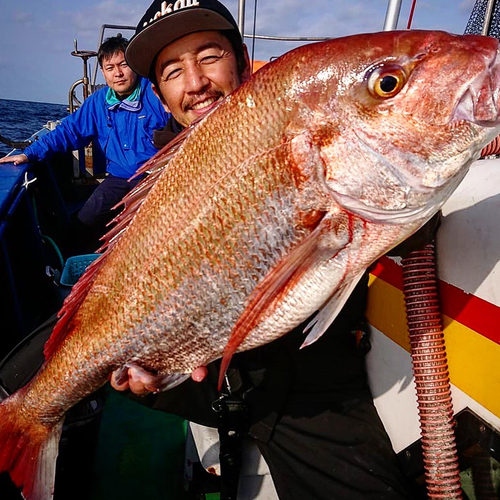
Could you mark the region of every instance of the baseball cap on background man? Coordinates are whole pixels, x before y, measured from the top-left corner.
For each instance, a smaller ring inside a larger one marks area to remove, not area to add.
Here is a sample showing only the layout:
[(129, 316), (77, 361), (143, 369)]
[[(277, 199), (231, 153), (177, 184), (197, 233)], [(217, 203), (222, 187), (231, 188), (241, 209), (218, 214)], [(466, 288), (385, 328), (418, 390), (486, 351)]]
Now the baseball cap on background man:
[(126, 51), (126, 59), (129, 66), (138, 74), (149, 78), (152, 65), (158, 53), (167, 45), (181, 37), (196, 32), (213, 30), (228, 31), (232, 33), (231, 40), (237, 40), (240, 45), (242, 41), (237, 24), (229, 11), (223, 4), (216, 0), (177, 0), (171, 3), (159, 0), (155, 0), (138, 23), (135, 34), (130, 41)]

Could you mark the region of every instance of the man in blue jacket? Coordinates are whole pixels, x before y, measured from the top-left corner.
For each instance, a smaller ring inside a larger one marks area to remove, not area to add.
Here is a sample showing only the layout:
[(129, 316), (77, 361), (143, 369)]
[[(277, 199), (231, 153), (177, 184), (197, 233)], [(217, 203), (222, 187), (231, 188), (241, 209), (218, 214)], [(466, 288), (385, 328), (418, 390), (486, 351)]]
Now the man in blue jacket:
[[(97, 58), (107, 85), (90, 96), (76, 112), (66, 117), (56, 129), (42, 137), (24, 150), (23, 154), (10, 156), (0, 159), (0, 163), (11, 163), (18, 164), (49, 159), (54, 153), (75, 150), (88, 145), (92, 141), (97, 142), (105, 154), (107, 175), (78, 213), (75, 221), (76, 231), (80, 230), (85, 234), (100, 237), (103, 233), (106, 225), (113, 216), (112, 208), (135, 186), (138, 180), (128, 181), (141, 165), (158, 151), (153, 144), (153, 131), (164, 127), (169, 116), (154, 93), (148, 80), (140, 77), (128, 66), (124, 55), (129, 41), (119, 35), (105, 40), (98, 51)], [(86, 246), (98, 245), (96, 241), (89, 242)]]

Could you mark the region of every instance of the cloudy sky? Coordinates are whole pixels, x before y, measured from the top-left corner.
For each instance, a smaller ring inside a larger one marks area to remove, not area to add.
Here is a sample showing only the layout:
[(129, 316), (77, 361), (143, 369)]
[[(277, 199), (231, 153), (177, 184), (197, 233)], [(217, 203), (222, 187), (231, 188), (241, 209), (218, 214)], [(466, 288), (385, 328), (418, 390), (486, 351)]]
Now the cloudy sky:
[[(76, 38), (79, 50), (97, 50), (101, 26), (107, 24), (125, 26), (136, 25), (152, 0), (87, 0), (83, 1), (51, 0), (0, 0), (0, 98), (67, 104), (69, 87), (82, 76), (82, 61), (70, 55)], [(380, 31), (383, 27), (387, 6), (387, 0), (257, 0), (256, 33), (264, 35), (300, 36), (324, 36), (332, 37), (364, 32)], [(417, 0), (412, 28), (439, 29), (456, 33), (463, 33), (475, 0)], [(298, 45), (291, 42), (273, 42), (256, 40), (254, 51), (256, 59), (266, 60)], [(247, 10), (245, 32), (250, 33), (253, 28), (253, 11), (256, 0), (246, 0)], [(409, 15), (411, 0), (403, 0), (399, 28), (405, 28)], [(233, 14), (237, 17), (237, 0), (223, 0)], [(120, 31), (126, 36), (131, 36), (131, 32), (123, 30), (108, 30), (105, 36), (110, 36)], [(95, 68), (93, 59), (91, 63), (91, 72)], [(246, 40), (250, 47), (252, 41)]]

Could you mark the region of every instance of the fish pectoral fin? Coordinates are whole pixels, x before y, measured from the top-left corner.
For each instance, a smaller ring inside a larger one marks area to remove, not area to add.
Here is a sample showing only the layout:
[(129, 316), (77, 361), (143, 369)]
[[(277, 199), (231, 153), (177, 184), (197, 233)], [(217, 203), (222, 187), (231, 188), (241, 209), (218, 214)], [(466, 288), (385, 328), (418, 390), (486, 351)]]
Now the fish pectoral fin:
[(323, 306), (318, 313), (307, 325), (304, 329), (304, 333), (309, 332), (301, 347), (301, 349), (313, 343), (321, 337), (333, 322), (344, 306), (356, 286), (365, 273), (365, 269), (351, 281), (338, 289)]
[(310, 268), (316, 260), (316, 251), (323, 231), (323, 227), (320, 222), (317, 227), (269, 272), (248, 298), (246, 307), (236, 323), (224, 351), (220, 369), (218, 386), (220, 390), (231, 359), (233, 355), (252, 329), (264, 318), (276, 309), (289, 290), (295, 286), (301, 278)]

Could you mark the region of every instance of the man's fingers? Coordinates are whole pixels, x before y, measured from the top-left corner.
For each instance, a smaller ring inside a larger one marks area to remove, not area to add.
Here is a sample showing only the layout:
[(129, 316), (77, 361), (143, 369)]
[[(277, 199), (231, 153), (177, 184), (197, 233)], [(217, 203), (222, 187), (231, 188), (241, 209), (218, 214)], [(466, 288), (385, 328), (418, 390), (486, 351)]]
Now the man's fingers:
[[(120, 392), (129, 389), (135, 394), (141, 396), (145, 395), (151, 392), (156, 393), (166, 389), (171, 382), (171, 378), (157, 375), (147, 371), (136, 365), (128, 364), (120, 369), (116, 370), (112, 373), (110, 382), (112, 387)], [(192, 380), (199, 382), (203, 381), (207, 374), (207, 369), (204, 365), (195, 369), (191, 374)]]
[(129, 389), (128, 369), (123, 369), (112, 371), (110, 383), (115, 390), (122, 391)]
[(12, 163), (15, 165), (23, 164), (28, 162), (28, 157), (23, 154), (19, 154), (21, 155), (17, 155), (7, 156), (0, 159), (0, 163)]
[(153, 391), (147, 388), (144, 383), (140, 380), (135, 380), (132, 378), (130, 378), (128, 383), (130, 389), (134, 394), (139, 396), (143, 396)]
[(196, 368), (191, 374), (191, 377), (193, 381), (198, 382), (200, 382), (204, 380), (207, 374), (207, 368), (204, 366)]
[(135, 394), (140, 396), (144, 395), (152, 391), (146, 387), (147, 379), (145, 381), (143, 370), (136, 367), (131, 367), (125, 366), (120, 369), (114, 371), (111, 376), (110, 383), (115, 390), (122, 391), (129, 389)]
[(155, 392), (159, 391), (159, 377), (156, 375), (151, 373), (136, 365), (129, 365), (128, 367), (129, 383), (130, 389), (134, 394), (142, 396), (147, 394), (150, 392)]

